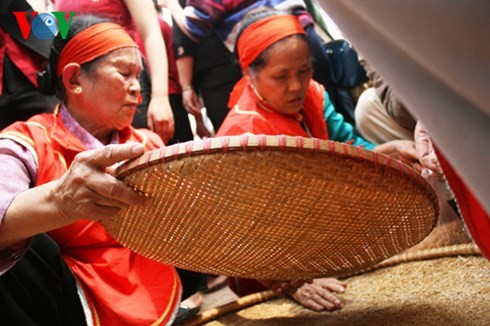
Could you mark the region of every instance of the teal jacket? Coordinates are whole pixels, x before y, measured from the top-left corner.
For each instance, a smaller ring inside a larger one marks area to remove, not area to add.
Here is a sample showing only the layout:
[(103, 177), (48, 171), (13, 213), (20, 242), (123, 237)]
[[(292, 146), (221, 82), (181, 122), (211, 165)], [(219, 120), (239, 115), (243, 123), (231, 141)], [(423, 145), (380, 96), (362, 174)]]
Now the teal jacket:
[(345, 121), (343, 116), (335, 111), (335, 108), (329, 98), (327, 92), (324, 92), (325, 97), (324, 112), (324, 118), (326, 122), (328, 131), (329, 139), (335, 141), (342, 142), (346, 143), (353, 140), (353, 142), (351, 145), (357, 146), (361, 146), (365, 149), (372, 150), (376, 145), (370, 142), (359, 136), (355, 132), (355, 128), (349, 123)]

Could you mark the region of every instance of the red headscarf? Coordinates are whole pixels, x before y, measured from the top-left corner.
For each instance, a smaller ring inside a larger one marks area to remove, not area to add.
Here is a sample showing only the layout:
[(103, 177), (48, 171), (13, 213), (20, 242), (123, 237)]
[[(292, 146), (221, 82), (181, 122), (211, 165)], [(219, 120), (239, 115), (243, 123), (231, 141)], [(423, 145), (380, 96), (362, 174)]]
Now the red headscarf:
[(60, 77), (65, 66), (69, 63), (74, 62), (80, 64), (92, 61), (96, 58), (109, 53), (120, 48), (131, 47), (137, 48), (138, 46), (122, 27), (114, 23), (101, 23), (88, 27), (69, 40), (61, 52), (57, 68), (57, 76)]
[(288, 36), (298, 34), (305, 34), (304, 30), (296, 16), (292, 15), (276, 15), (261, 19), (253, 23), (244, 30), (240, 36), (237, 44), (237, 48), (240, 64), (243, 71), (246, 71), (250, 64), (267, 48), (278, 41)]
[[(305, 34), (304, 30), (296, 16), (290, 15), (275, 15), (258, 20), (253, 23), (244, 30), (240, 36), (237, 43), (237, 51), (241, 68), (245, 74), (250, 64), (265, 50), (270, 46), (285, 37), (297, 34)], [(243, 92), (248, 83), (244, 77), (235, 85), (228, 102), (229, 108), (233, 108)]]

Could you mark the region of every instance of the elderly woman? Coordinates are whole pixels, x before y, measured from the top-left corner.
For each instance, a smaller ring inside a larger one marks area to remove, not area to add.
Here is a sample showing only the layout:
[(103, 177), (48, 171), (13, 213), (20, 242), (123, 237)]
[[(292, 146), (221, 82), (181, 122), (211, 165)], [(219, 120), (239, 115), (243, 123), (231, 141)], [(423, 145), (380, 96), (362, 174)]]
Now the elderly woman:
[[(150, 131), (133, 129), (130, 125), (140, 98), (139, 76), (142, 69), (142, 59), (135, 43), (120, 26), (93, 16), (75, 17), (65, 40), (58, 36), (54, 39), (48, 67), (42, 83), (47, 90), (57, 94), (62, 101), (53, 114), (38, 115), (25, 122), (18, 122), (4, 129), (0, 134), (0, 249), (0, 303), (2, 307), (2, 320), (11, 318), (31, 324), (70, 325), (78, 324), (131, 325), (167, 324), (173, 319), (180, 298), (181, 284), (174, 268), (140, 256), (123, 247), (109, 236), (99, 221), (113, 216), (130, 205), (151, 205), (151, 200), (106, 173), (106, 168), (118, 162), (141, 155), (144, 151), (163, 146), (161, 138)], [(37, 261), (18, 271), (24, 259), (31, 259), (30, 250), (37, 249)], [(57, 244), (63, 259), (60, 263), (53, 255), (43, 261), (44, 251), (56, 250)], [(32, 277), (23, 283), (25, 268)], [(19, 286), (14, 290), (13, 280), (18, 280)], [(18, 260), (27, 249), (26, 257)], [(33, 235), (32, 247), (28, 248)], [(7, 304), (8, 313), (3, 310)]]
[[(239, 135), (245, 133), (312, 137), (349, 143), (392, 156), (412, 164), (419, 169), (414, 143), (410, 141), (395, 141), (376, 146), (356, 135), (353, 127), (344, 121), (343, 117), (337, 113), (329, 100), (328, 95), (320, 85), (312, 80), (312, 66), (309, 47), (303, 28), (295, 16), (261, 9), (251, 13), (244, 21), (237, 43), (237, 55), (245, 77), (236, 85), (230, 97), (229, 105), (232, 109), (217, 132), (217, 136)], [(306, 307), (319, 311), (324, 310), (331, 310), (342, 306), (341, 300), (333, 293), (343, 293), (346, 283), (333, 278), (315, 279), (312, 283), (303, 286), (293, 295), (294, 299)], [(241, 295), (259, 290), (258, 284), (247, 279), (230, 283), (237, 293)]]

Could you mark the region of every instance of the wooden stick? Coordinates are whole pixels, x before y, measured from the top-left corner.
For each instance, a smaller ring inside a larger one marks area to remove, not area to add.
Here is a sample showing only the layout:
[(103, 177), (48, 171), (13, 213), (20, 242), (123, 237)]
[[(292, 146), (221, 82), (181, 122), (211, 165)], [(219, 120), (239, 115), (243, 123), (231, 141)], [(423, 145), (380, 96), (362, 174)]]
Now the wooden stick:
[(181, 325), (190, 326), (201, 325), (207, 322), (215, 319), (220, 316), (224, 315), (228, 313), (242, 309), (255, 304), (264, 302), (275, 297), (276, 297), (273, 291), (268, 290), (268, 291), (259, 292), (242, 297), (234, 301), (227, 304), (210, 309), (200, 313), (194, 317), (190, 319)]
[(415, 252), (401, 253), (391, 257), (375, 265), (354, 273), (351, 273), (346, 275), (342, 275), (342, 278), (348, 277), (356, 275), (386, 267), (392, 266), (407, 262), (441, 258), (462, 255), (481, 255), (481, 252), (474, 242), (470, 243), (460, 244), (442, 247), (433, 248), (416, 251)]

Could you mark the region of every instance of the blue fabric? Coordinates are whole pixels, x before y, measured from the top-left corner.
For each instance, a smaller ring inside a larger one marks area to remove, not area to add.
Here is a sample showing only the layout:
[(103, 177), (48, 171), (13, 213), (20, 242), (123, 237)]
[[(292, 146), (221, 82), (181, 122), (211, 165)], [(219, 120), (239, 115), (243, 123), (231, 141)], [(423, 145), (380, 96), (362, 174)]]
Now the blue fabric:
[(357, 146), (361, 146), (366, 149), (372, 150), (376, 145), (368, 141), (357, 135), (356, 135), (354, 127), (349, 123), (345, 121), (343, 116), (335, 111), (335, 108), (332, 103), (326, 91), (325, 93), (324, 116), (327, 126), (330, 141), (331, 140), (341, 142), (347, 142), (353, 140), (355, 141), (351, 145)]

